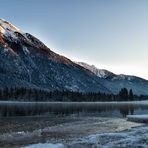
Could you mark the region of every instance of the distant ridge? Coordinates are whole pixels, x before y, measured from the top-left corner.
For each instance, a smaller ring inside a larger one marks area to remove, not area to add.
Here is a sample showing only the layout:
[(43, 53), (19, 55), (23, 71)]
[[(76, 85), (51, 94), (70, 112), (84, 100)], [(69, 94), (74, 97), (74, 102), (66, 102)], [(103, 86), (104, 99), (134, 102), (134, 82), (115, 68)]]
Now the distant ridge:
[(104, 79), (104, 81), (102, 81), (102, 84), (112, 92), (114, 93), (118, 93), (120, 89), (126, 87), (128, 89), (133, 89), (134, 93), (139, 95), (144, 94), (148, 95), (148, 80), (135, 76), (120, 74), (121, 75), (114, 74), (114, 73), (104, 69), (99, 69), (94, 66), (95, 65), (90, 65), (86, 63), (82, 62), (75, 62), (78, 64), (89, 70), (94, 73), (94, 74), (100, 78)]

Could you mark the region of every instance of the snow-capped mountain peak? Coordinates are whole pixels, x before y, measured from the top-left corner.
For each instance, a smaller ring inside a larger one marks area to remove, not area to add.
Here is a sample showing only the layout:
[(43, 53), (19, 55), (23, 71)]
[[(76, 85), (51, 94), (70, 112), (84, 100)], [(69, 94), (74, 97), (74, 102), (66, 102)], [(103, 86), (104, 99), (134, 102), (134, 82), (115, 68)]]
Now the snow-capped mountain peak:
[(17, 39), (17, 35), (16, 37), (15, 32), (23, 33), (22, 32), (22, 31), (15, 26), (8, 22), (2, 19), (0, 19), (0, 33), (4, 35), (5, 37), (9, 37)]
[(107, 70), (103, 69), (99, 69), (93, 65), (90, 65), (86, 63), (82, 62), (76, 62), (76, 63), (85, 68), (89, 70), (99, 77), (102, 78), (107, 78), (111, 76), (115, 76), (115, 74)]
[(21, 32), (21, 30), (9, 22), (5, 21), (4, 19), (0, 19), (0, 25), (4, 30), (5, 28), (5, 32), (7, 30), (15, 32), (15, 31), (20, 32)]
[(30, 46), (44, 49), (46, 48), (47, 50), (47, 48), (44, 43), (43, 43), (38, 39), (32, 35), (28, 33), (23, 32), (23, 31), (15, 26), (9, 22), (5, 21), (4, 19), (0, 19), (0, 41), (4, 46), (5, 47), (9, 49), (12, 49), (13, 51), (12, 47), (9, 46), (10, 42), (13, 43), (11, 42), (18, 43), (23, 43), (21, 42), (25, 43), (26, 46)]

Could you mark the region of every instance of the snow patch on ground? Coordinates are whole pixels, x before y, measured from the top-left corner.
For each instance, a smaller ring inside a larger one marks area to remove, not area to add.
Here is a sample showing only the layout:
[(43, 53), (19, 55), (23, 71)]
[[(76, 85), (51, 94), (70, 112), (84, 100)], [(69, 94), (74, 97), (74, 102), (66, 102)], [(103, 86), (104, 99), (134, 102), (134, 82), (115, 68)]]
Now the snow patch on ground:
[(70, 144), (70, 147), (74, 148), (75, 147), (89, 148), (90, 147), (108, 148), (112, 148), (119, 147), (117, 148), (129, 147), (133, 148), (138, 147), (146, 148), (148, 145), (148, 127), (146, 126), (142, 126), (144, 127), (138, 127), (129, 129), (128, 131), (118, 132), (102, 133), (88, 136), (84, 138), (79, 139)]
[(28, 47), (23, 46), (23, 50), (25, 54), (29, 54), (30, 53), (28, 49), (26, 48)]
[(148, 114), (145, 114), (141, 115), (128, 115), (127, 117), (129, 122), (130, 121), (141, 122), (148, 123)]
[(34, 144), (24, 147), (25, 148), (64, 148), (64, 145), (59, 143), (55, 144), (45, 143), (37, 143), (39, 144)]
[(41, 135), (41, 130), (39, 129), (40, 130), (36, 130), (32, 132), (25, 132), (23, 131), (19, 132), (7, 133), (0, 135), (0, 143), (4, 142), (8, 143), (6, 142), (13, 142), (17, 140), (18, 141), (25, 140), (29, 138), (32, 139), (37, 136), (40, 137)]
[(144, 119), (148, 119), (148, 114), (144, 114), (142, 115), (129, 115), (126, 117), (131, 118)]

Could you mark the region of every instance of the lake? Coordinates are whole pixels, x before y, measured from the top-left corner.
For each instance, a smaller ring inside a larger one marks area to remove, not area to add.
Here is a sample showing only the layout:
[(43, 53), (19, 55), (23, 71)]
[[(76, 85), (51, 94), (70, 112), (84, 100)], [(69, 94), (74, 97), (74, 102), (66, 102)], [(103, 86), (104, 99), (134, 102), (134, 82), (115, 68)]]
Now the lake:
[[(147, 145), (148, 138), (148, 129), (147, 125), (140, 123), (136, 123), (127, 121), (126, 118), (127, 115), (140, 114), (144, 114), (148, 113), (148, 101), (119, 102), (24, 102), (4, 101), (0, 101), (0, 147), (19, 147), (31, 145), (31, 148), (33, 147), (37, 148), (43, 146), (43, 147), (60, 148), (79, 148), (102, 147), (106, 146), (108, 148), (112, 147), (113, 148), (118, 145), (118, 147), (122, 147), (124, 143), (124, 145), (131, 148), (136, 146)], [(132, 141), (134, 136), (134, 142), (134, 146)], [(32, 145), (33, 144), (38, 144), (36, 145)], [(140, 142), (144, 142), (141, 144)]]
[(125, 117), (128, 115), (139, 114), (143, 114), (148, 112), (148, 101), (119, 102), (23, 102), (5, 101), (1, 101), (0, 104), (0, 117), (22, 116), (26, 116), (43, 115), (48, 115), (50, 116), (55, 115), (62, 116), (67, 115), (71, 115), (73, 114), (79, 116), (83, 115), (83, 116), (87, 115), (92, 114), (95, 116), (108, 116)]

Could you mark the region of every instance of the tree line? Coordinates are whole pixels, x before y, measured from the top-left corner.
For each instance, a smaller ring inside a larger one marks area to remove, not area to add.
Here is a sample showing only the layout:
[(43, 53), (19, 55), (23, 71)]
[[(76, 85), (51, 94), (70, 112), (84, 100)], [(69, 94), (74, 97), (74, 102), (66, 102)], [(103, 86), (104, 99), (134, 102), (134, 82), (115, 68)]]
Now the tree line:
[(139, 95), (141, 96), (134, 95), (132, 89), (128, 90), (129, 89), (123, 88), (121, 89), (118, 94), (109, 94), (103, 93), (97, 92), (99, 93), (91, 92), (87, 93), (79, 92), (75, 92), (66, 90), (62, 91), (57, 91), (59, 90), (53, 91), (46, 90), (31, 88), (10, 88), (6, 87), (0, 89), (0, 100), (4, 100), (4, 101), (8, 100), (23, 101), (56, 101), (81, 102), (86, 102), (91, 101), (89, 102), (102, 101), (127, 101), (140, 100), (144, 100), (148, 99), (148, 96), (144, 95)]

